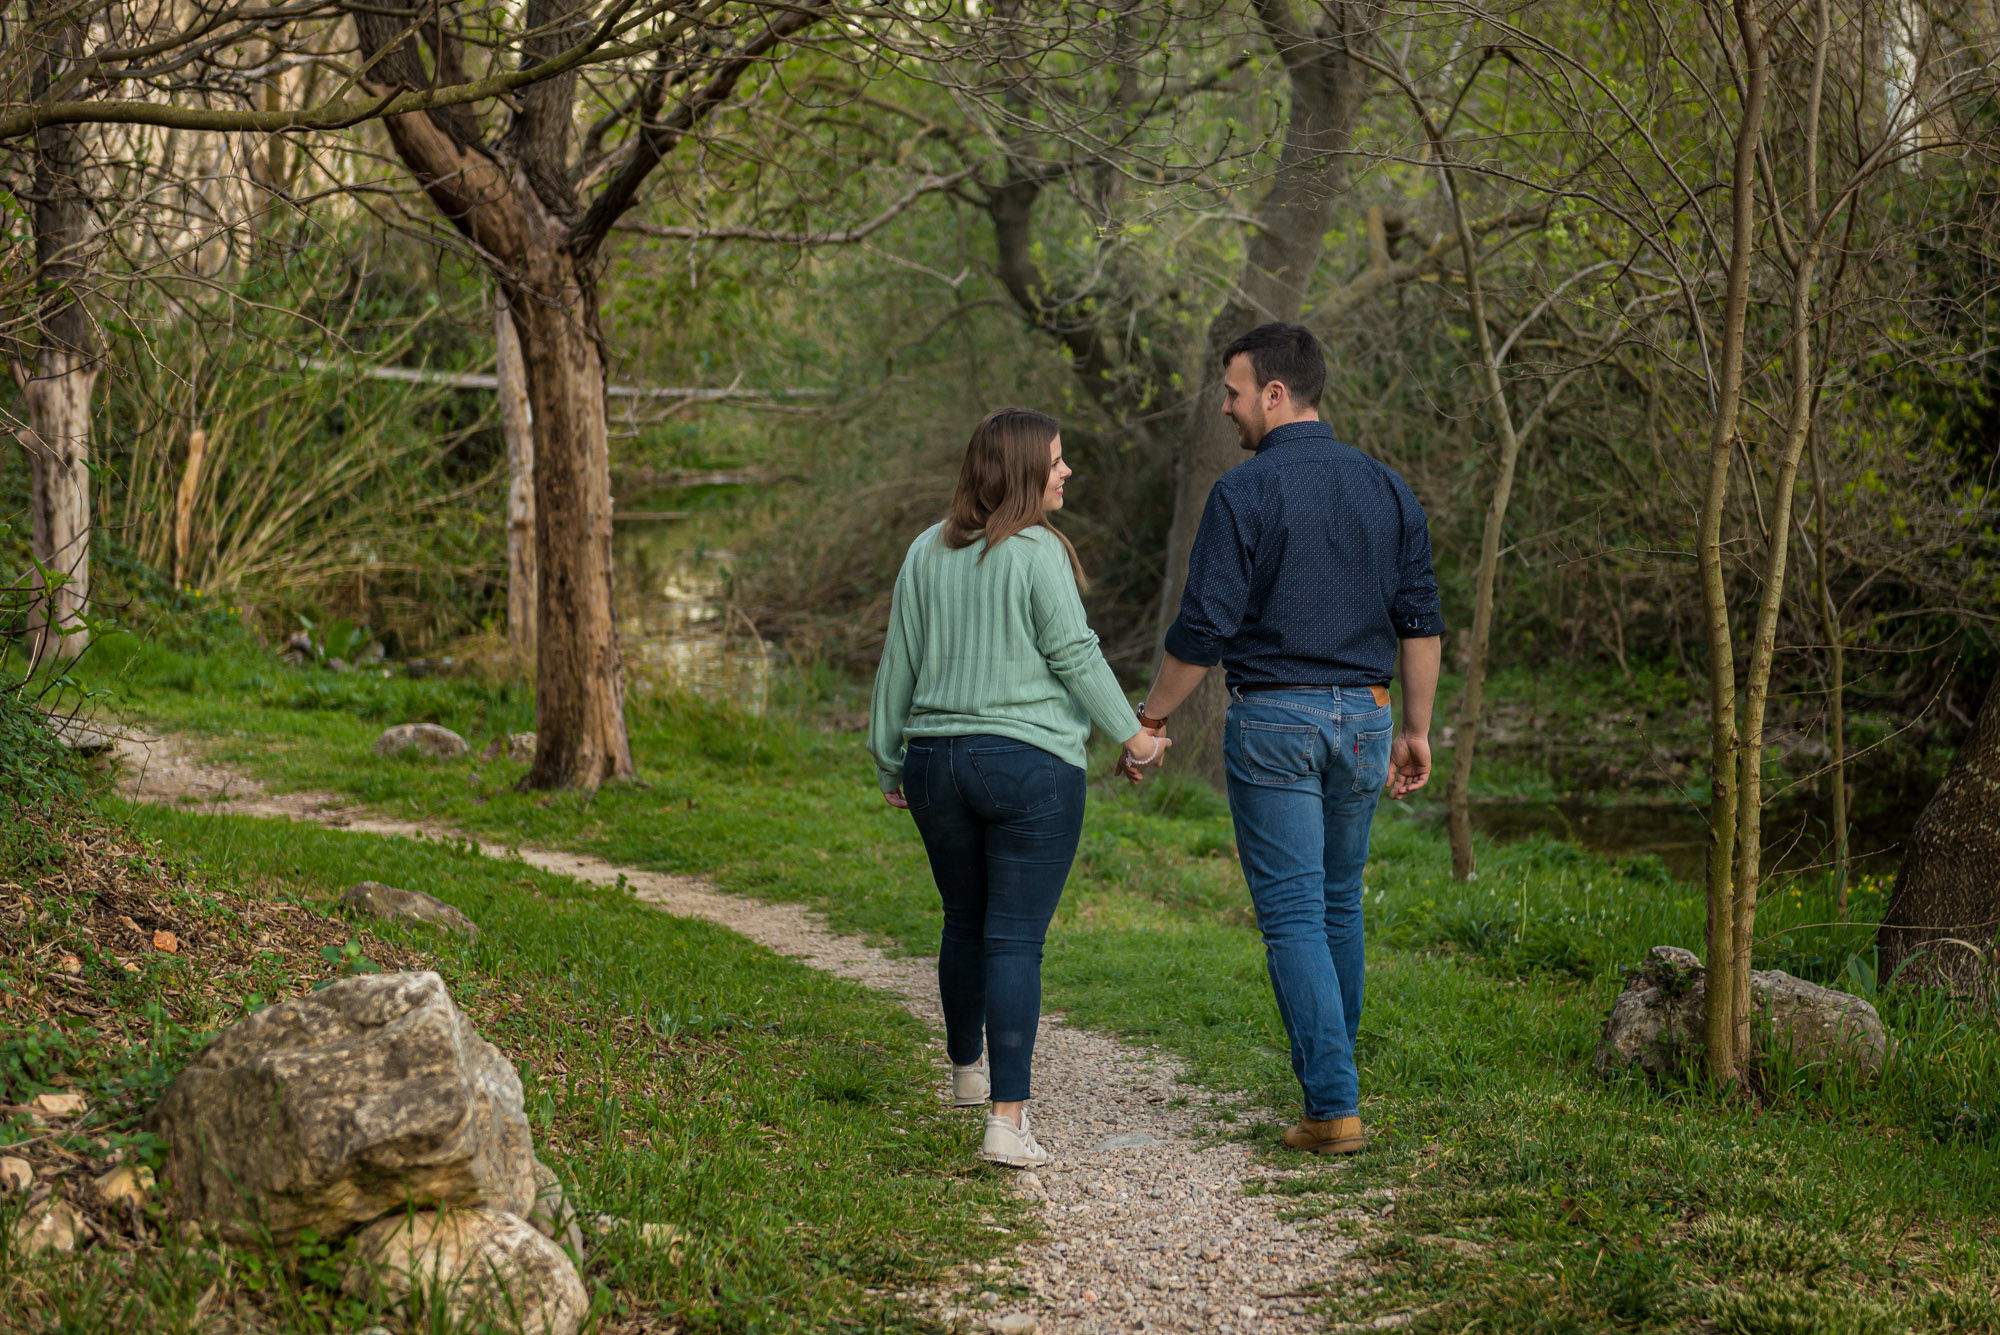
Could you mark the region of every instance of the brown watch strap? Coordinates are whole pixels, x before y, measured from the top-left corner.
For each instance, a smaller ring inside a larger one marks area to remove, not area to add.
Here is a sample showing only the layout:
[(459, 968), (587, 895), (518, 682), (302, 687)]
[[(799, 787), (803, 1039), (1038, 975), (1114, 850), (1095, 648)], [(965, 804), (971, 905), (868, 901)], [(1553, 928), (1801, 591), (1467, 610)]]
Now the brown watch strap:
[(1147, 716), (1142, 709), (1135, 712), (1141, 727), (1147, 729), (1165, 729), (1167, 719), (1155, 719)]

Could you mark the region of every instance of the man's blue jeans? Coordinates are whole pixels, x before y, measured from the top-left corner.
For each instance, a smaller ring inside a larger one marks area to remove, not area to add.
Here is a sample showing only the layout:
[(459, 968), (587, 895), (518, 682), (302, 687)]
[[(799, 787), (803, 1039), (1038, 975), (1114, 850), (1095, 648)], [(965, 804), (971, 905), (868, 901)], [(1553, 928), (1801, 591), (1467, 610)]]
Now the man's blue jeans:
[(1266, 948), (1268, 970), (1289, 1040), (1292, 1066), (1303, 1089), (1306, 1118), (1320, 1121), (1358, 1115), (1358, 1079), (1353, 1052), (1363, 1003), (1362, 875), (1367, 858), (1371, 822), (1386, 778), (1393, 729), (1390, 710), (1365, 687), (1238, 692), (1228, 712), (1224, 743), (1228, 790), (1239, 855)]

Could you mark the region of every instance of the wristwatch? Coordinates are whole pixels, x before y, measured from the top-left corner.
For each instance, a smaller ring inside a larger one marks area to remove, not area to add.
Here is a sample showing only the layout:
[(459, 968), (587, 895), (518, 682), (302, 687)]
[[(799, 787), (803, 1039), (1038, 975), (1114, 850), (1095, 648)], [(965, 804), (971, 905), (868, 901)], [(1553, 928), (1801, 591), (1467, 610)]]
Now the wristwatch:
[(1135, 709), (1136, 718), (1142, 728), (1156, 730), (1165, 728), (1167, 720), (1163, 718), (1155, 719), (1148, 716), (1145, 712), (1145, 708), (1143, 704)]

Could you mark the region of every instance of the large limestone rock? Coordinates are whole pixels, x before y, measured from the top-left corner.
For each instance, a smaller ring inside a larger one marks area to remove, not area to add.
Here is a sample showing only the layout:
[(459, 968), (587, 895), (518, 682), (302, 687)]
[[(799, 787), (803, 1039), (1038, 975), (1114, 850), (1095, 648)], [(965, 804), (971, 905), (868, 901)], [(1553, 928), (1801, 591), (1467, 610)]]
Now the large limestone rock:
[(482, 1324), (528, 1335), (576, 1335), (588, 1310), (588, 1297), (576, 1270), (562, 1249), (522, 1218), (487, 1208), (390, 1214), (363, 1231), (355, 1242), (356, 1261), (342, 1282), (348, 1295), (375, 1294), (398, 1302), (418, 1290), (428, 1304), (442, 1303), (457, 1324)]
[[(1631, 976), (1606, 1021), (1593, 1065), (1605, 1077), (1633, 1065), (1656, 1078), (1698, 1061), (1702, 1052), (1702, 1011), (1706, 992), (1705, 971), (1696, 955), (1679, 947), (1657, 946)], [(1776, 970), (1751, 972), (1753, 1042), (1759, 1057), (1773, 1045), (1788, 1049), (1794, 1062), (1842, 1064), (1870, 1077), (1880, 1072), (1888, 1051), (1887, 1033), (1875, 1009), (1863, 998), (1819, 986)]]
[(169, 1140), (168, 1180), (174, 1212), (234, 1240), (249, 1241), (262, 1229), (284, 1244), (309, 1227), (329, 1241), (392, 1210), (482, 1206), (525, 1215), (536, 1199), (532, 1142), (515, 1069), (455, 1008), (436, 972), (354, 976), (249, 1017), (222, 1034), (183, 1071), (153, 1114), (153, 1126)]
[(456, 732), (436, 724), (404, 724), (389, 728), (381, 734), (373, 748), (375, 756), (387, 757), (409, 749), (430, 757), (449, 759), (464, 756), (468, 750), (467, 742)]
[(477, 940), (478, 928), (465, 914), (455, 907), (424, 892), (407, 890), (373, 881), (363, 881), (349, 888), (343, 895), (343, 903), (350, 908), (380, 919), (416, 921), (457, 933), (471, 940)]

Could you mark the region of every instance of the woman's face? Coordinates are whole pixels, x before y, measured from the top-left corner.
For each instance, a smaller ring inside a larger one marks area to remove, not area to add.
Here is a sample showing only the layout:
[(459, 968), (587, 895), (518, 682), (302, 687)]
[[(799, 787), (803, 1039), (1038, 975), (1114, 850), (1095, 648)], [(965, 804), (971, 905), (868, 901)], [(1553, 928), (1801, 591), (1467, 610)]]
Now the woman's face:
[(1074, 472), (1063, 459), (1061, 438), (1058, 433), (1050, 443), (1051, 463), (1043, 499), (1044, 511), (1059, 511), (1064, 505), (1064, 483)]

